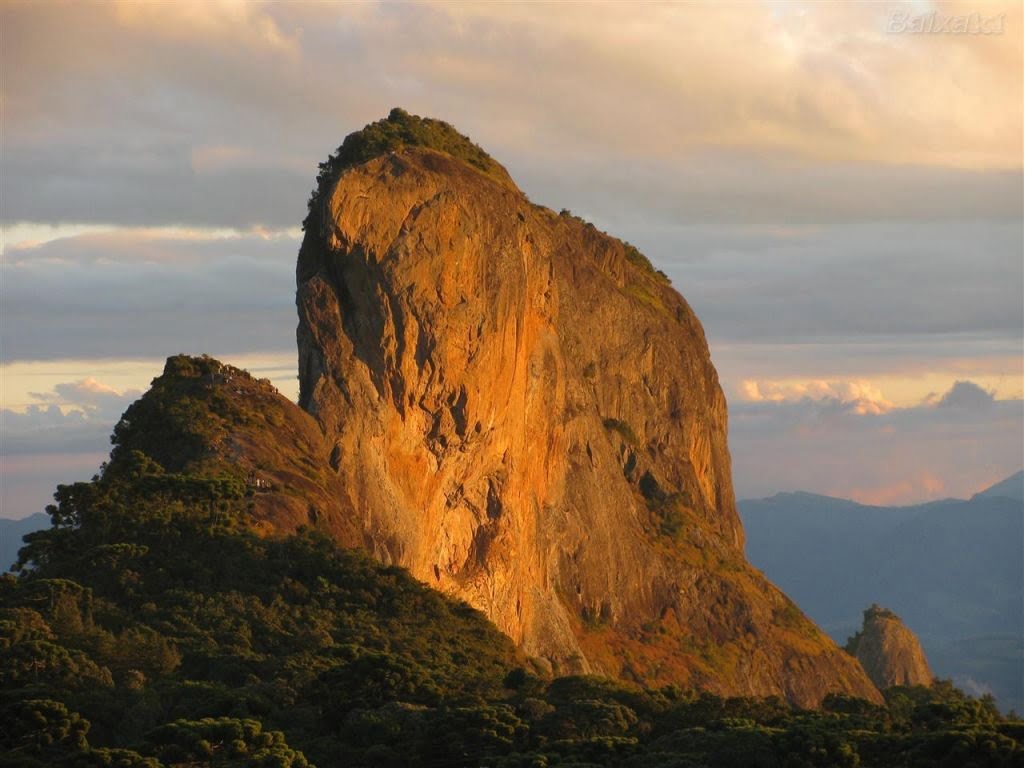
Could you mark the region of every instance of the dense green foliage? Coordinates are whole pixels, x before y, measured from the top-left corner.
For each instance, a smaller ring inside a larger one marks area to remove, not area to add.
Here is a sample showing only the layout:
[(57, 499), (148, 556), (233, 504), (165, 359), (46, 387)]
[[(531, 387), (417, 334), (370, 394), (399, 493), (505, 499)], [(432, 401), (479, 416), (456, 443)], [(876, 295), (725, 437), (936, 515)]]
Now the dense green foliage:
[[(276, 409), (268, 406), (280, 398), (268, 380), (251, 378), (247, 373), (207, 356), (176, 355), (167, 359), (163, 375), (153, 380), (149, 391), (128, 408), (113, 430), (111, 464), (116, 471), (126, 456), (140, 451), (168, 470), (186, 472), (203, 465), (209, 470), (213, 462), (212, 448), (243, 426), (276, 426)], [(233, 388), (244, 388), (246, 397), (234, 398), (229, 394)], [(242, 470), (232, 467), (222, 467), (229, 472)]]
[(415, 116), (398, 107), (392, 109), (387, 118), (372, 123), (346, 137), (336, 152), (320, 165), (316, 188), (309, 201), (309, 217), (317, 202), (326, 194), (330, 183), (344, 169), (367, 161), (381, 155), (411, 147), (430, 149), (450, 155), (483, 174), (509, 187), (514, 186), (505, 169), (484, 150), (445, 121)]
[(376, 714), (385, 705), (421, 718), (463, 707), (476, 712), (504, 695), (503, 676), (520, 663), (509, 641), (477, 612), (426, 588), (401, 569), (385, 567), (310, 533), (277, 540), (258, 539), (240, 524), (248, 502), (235, 481), (170, 475), (139, 452), (124, 458), (100, 480), (60, 487), (50, 511), (54, 527), (29, 535), (21, 559), (32, 566), (0, 583), (0, 710), (0, 752), (10, 751), (9, 765), (51, 765), (65, 758), (82, 765), (145, 765), (142, 755), (170, 764), (306, 766), (302, 753), (324, 765), (363, 763), (366, 746), (352, 746), (355, 722), (384, 717)]
[(727, 699), (680, 689), (644, 690), (603, 678), (571, 677), (547, 681), (529, 671), (506, 638), (474, 610), (426, 588), (401, 569), (383, 566), (307, 531), (282, 539), (260, 539), (246, 529), (248, 497), (236, 479), (169, 473), (142, 452), (124, 446), (100, 479), (58, 488), (50, 529), (28, 535), (19, 575), (0, 577), (0, 766), (402, 766), (490, 766), (501, 768), (552, 766), (714, 766), (936, 766), (1018, 766), (1022, 759), (1022, 724), (1001, 719), (991, 701), (968, 698), (944, 682), (932, 688), (891, 689), (884, 708), (849, 698), (829, 697), (820, 712), (793, 710), (778, 700)]

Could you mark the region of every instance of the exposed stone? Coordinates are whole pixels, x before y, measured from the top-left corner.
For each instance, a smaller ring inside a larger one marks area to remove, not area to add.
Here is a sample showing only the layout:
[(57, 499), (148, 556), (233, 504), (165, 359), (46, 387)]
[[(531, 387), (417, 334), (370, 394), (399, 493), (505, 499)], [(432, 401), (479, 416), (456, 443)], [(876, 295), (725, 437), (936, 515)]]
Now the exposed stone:
[(699, 321), (683, 298), (633, 249), (578, 219), (531, 204), (520, 192), (447, 154), (408, 146), (343, 169), (328, 180), (310, 215), (297, 266), (298, 335), (301, 406), (316, 418), (328, 441), (323, 461), (335, 467), (361, 518), (363, 544), (380, 559), (407, 567), (419, 578), (480, 608), (527, 652), (557, 672), (601, 672), (646, 682), (700, 685), (721, 694), (779, 695), (812, 707), (831, 691), (881, 699), (859, 667), (746, 561), (731, 479), (726, 406)]
[(932, 685), (933, 676), (918, 638), (893, 612), (873, 604), (864, 614), (863, 628), (847, 642), (846, 650), (856, 657), (873, 682), (881, 689), (899, 685)]

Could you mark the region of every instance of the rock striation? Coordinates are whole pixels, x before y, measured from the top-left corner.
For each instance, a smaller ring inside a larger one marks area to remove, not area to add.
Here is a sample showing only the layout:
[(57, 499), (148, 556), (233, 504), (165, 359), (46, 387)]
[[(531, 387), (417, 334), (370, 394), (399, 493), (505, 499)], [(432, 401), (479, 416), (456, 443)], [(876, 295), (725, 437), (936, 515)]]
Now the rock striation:
[(356, 538), (379, 559), (408, 568), (420, 579), (481, 609), (531, 657), (553, 673), (596, 672), (645, 682), (696, 685), (724, 695), (778, 695), (811, 707), (832, 691), (881, 700), (859, 666), (746, 561), (732, 484), (725, 403), (701, 325), (687, 303), (637, 250), (576, 217), (531, 204), (498, 164), (450, 126), (397, 111), (350, 137), (322, 168), (297, 263), (300, 405), (316, 420), (327, 444), (324, 457), (356, 513), (359, 532), (341, 532), (342, 543)]
[(930, 686), (934, 679), (918, 637), (894, 613), (877, 605), (873, 605), (865, 611), (862, 629), (847, 641), (846, 650), (857, 658), (872, 681), (881, 689), (902, 685), (912, 686), (917, 685)]

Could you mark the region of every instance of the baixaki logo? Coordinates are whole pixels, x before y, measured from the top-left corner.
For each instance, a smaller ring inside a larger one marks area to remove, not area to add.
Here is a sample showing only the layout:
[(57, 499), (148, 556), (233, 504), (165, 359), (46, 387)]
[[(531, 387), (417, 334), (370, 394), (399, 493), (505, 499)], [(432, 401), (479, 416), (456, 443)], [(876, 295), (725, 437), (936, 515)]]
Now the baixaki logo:
[(1004, 31), (1005, 14), (1002, 13), (990, 16), (985, 16), (977, 12), (965, 15), (953, 14), (942, 14), (937, 11), (916, 15), (907, 10), (897, 10), (890, 18), (887, 28), (888, 34), (1002, 35)]

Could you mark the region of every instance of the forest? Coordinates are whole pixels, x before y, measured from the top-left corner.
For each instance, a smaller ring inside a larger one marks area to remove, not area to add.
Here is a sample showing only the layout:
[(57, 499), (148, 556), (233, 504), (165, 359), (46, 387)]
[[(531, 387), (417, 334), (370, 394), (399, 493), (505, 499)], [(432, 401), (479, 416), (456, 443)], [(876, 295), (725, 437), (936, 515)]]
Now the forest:
[(1023, 722), (999, 714), (991, 698), (973, 699), (944, 681), (930, 688), (894, 688), (885, 692), (886, 706), (830, 695), (818, 711), (792, 709), (779, 699), (724, 699), (699, 690), (649, 689), (598, 677), (547, 677), (524, 659), (505, 636), (472, 608), (425, 587), (399, 568), (383, 566), (310, 530), (281, 538), (259, 538), (246, 524), (254, 491), (235, 478), (168, 473), (143, 452), (115, 449), (115, 460), (90, 482), (57, 487), (49, 529), (27, 535), (16, 572), (0, 579), (0, 766), (495, 766), (502, 768), (557, 766), (810, 766), (1019, 766), (1023, 756)]

